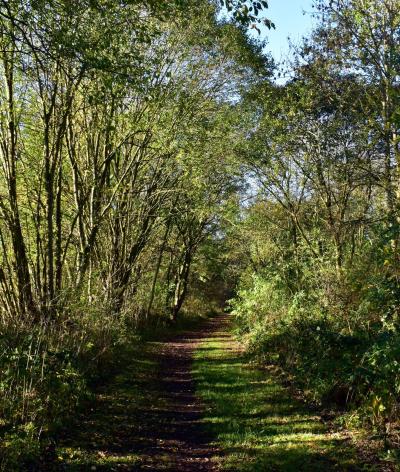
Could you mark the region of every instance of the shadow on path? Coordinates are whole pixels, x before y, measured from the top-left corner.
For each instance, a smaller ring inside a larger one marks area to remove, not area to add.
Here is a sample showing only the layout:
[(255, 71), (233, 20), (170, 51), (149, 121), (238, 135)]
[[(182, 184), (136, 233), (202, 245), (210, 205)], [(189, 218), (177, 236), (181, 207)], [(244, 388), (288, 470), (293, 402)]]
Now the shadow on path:
[(360, 465), (345, 433), (330, 431), (316, 412), (291, 397), (287, 390), (275, 381), (273, 373), (250, 367), (230, 334), (229, 316), (221, 316), (204, 322), (193, 331), (184, 333), (163, 342), (147, 343), (142, 352), (121, 353), (125, 360), (124, 371), (99, 393), (92, 411), (77, 419), (75, 428), (69, 428), (57, 450), (61, 462), (59, 471), (129, 471), (210, 472), (222, 469), (241, 472), (296, 472), (371, 471), (375, 469)]
[(69, 471), (139, 471), (139, 470), (180, 472), (211, 471), (218, 470), (214, 459), (218, 454), (218, 449), (210, 444), (210, 437), (202, 423), (203, 407), (195, 396), (195, 387), (191, 372), (193, 351), (204, 336), (209, 334), (210, 325), (206, 323), (192, 332), (180, 334), (165, 342), (147, 343), (144, 353), (125, 353), (125, 367), (123, 373), (119, 376), (98, 395), (93, 411), (77, 420), (75, 428), (69, 428), (58, 448), (58, 454), (63, 460), (60, 470)]
[(251, 366), (240, 352), (238, 344), (228, 335), (230, 327), (229, 317), (225, 316), (211, 322), (215, 325), (196, 351), (193, 372), (197, 385), (198, 395), (208, 407), (204, 418), (211, 435), (216, 438), (217, 442), (224, 454), (222, 465), (225, 470), (253, 472), (294, 472), (371, 471), (376, 469), (358, 463), (357, 455), (345, 432), (330, 431), (328, 426), (323, 423), (318, 413), (292, 397), (287, 390), (276, 381), (272, 372), (261, 370)]

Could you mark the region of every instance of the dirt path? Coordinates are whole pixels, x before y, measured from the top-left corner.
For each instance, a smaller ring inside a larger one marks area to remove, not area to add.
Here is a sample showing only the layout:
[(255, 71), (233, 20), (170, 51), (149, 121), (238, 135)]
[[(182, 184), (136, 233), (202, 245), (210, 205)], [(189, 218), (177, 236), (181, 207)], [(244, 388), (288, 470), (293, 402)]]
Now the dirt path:
[(208, 336), (221, 325), (222, 318), (205, 322), (195, 330), (174, 336), (167, 341), (147, 344), (146, 350), (140, 353), (136, 352), (126, 355), (123, 374), (117, 376), (113, 382), (98, 393), (92, 412), (77, 419), (75, 428), (69, 428), (64, 434), (57, 451), (61, 462), (59, 470), (70, 471), (131, 471), (210, 472), (218, 470), (216, 463), (219, 452), (215, 446), (211, 445), (212, 439), (204, 428), (203, 419), (204, 407), (195, 395), (195, 384), (191, 373), (193, 352), (204, 337)]
[(359, 462), (346, 434), (329, 429), (317, 413), (292, 397), (289, 392), (276, 381), (274, 374), (252, 368), (240, 354), (238, 347), (229, 330), (230, 322), (228, 316), (221, 316), (205, 322), (194, 330), (175, 336), (163, 342), (147, 343), (142, 352), (125, 353), (122, 373), (115, 378), (97, 396), (92, 411), (77, 419), (75, 428), (68, 428), (56, 451), (60, 461), (57, 471), (125, 471), (214, 472), (222, 469), (249, 472), (278, 471), (287, 472), (385, 470), (389, 469), (371, 467), (365, 468)]
[(218, 450), (210, 444), (211, 438), (206, 432), (202, 423), (204, 407), (195, 395), (195, 385), (192, 374), (193, 351), (197, 348), (202, 339), (210, 334), (214, 327), (215, 320), (203, 324), (199, 330), (182, 334), (163, 344), (157, 354), (160, 367), (159, 390), (165, 407), (158, 410), (155, 424), (163, 425), (161, 429), (153, 432), (153, 443), (145, 452), (147, 456), (142, 465), (142, 469), (149, 468), (154, 471), (165, 470), (188, 472), (196, 471), (205, 472), (218, 470), (214, 460), (218, 454)]

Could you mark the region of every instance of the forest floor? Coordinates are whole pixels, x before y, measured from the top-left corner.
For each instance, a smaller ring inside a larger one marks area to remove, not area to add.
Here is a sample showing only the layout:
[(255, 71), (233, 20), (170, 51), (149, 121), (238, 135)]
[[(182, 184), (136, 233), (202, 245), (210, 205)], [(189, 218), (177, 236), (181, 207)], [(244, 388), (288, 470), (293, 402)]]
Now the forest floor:
[(139, 471), (201, 472), (223, 470), (258, 472), (269, 471), (393, 471), (389, 466), (361, 460), (346, 431), (340, 431), (328, 422), (324, 422), (318, 412), (296, 399), (276, 379), (272, 372), (261, 370), (248, 363), (231, 333), (229, 317), (224, 315), (208, 320), (194, 329), (175, 335), (161, 342), (147, 342), (139, 352), (124, 353), (124, 369), (98, 391), (91, 411), (77, 417), (62, 435), (55, 450), (58, 458), (57, 471)]

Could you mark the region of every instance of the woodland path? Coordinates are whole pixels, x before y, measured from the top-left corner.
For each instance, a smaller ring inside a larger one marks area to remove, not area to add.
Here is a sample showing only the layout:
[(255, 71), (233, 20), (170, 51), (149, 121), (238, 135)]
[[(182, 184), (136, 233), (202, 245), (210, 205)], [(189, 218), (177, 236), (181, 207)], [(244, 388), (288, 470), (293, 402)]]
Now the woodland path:
[(219, 453), (217, 448), (211, 444), (211, 438), (202, 423), (204, 407), (195, 394), (195, 383), (191, 372), (193, 353), (205, 337), (210, 336), (222, 320), (211, 320), (201, 325), (198, 329), (178, 334), (163, 342), (148, 342), (142, 352), (127, 353), (122, 374), (118, 375), (109, 385), (99, 392), (92, 412), (77, 419), (75, 428), (68, 428), (56, 451), (61, 463), (58, 470), (73, 471), (141, 471), (206, 472), (219, 470), (216, 464)]
[(123, 372), (98, 393), (92, 411), (76, 419), (76, 428), (68, 428), (57, 449), (59, 460), (57, 471), (135, 471), (204, 472), (225, 469), (239, 471), (332, 471), (389, 470), (360, 466), (346, 434), (330, 430), (316, 413), (290, 395), (287, 390), (276, 382), (270, 372), (252, 368), (242, 356), (230, 332), (229, 316), (221, 316), (205, 322), (195, 329), (172, 337), (168, 341), (147, 343), (144, 350), (126, 356)]

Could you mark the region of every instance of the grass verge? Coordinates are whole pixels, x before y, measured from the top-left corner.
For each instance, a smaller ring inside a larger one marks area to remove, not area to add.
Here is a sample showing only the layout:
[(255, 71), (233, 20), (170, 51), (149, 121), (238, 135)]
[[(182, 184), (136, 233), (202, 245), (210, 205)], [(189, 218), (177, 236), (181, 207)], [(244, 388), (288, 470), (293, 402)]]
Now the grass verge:
[(102, 471), (120, 470), (122, 468), (131, 468), (138, 465), (141, 461), (141, 457), (137, 450), (137, 442), (142, 438), (138, 429), (138, 424), (146, 425), (146, 418), (141, 417), (141, 413), (150, 405), (160, 401), (155, 390), (152, 385), (158, 374), (158, 364), (153, 358), (150, 344), (138, 349), (127, 349), (120, 353), (119, 372), (109, 383), (100, 388), (96, 395), (96, 401), (93, 405), (92, 412), (76, 418), (75, 425), (69, 425), (62, 437), (57, 448), (57, 456), (61, 470), (73, 472), (93, 470)]
[(204, 420), (223, 455), (221, 465), (224, 470), (230, 470), (251, 472), (270, 471), (308, 471), (375, 471), (374, 466), (362, 466), (358, 463), (356, 454), (344, 433), (329, 431), (316, 412), (311, 411), (302, 403), (292, 398), (286, 390), (269, 373), (252, 367), (238, 350), (238, 346), (224, 330), (212, 335), (203, 341), (196, 351), (193, 369), (193, 374), (197, 383), (197, 393), (207, 407)]

